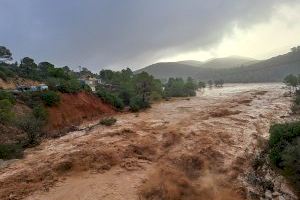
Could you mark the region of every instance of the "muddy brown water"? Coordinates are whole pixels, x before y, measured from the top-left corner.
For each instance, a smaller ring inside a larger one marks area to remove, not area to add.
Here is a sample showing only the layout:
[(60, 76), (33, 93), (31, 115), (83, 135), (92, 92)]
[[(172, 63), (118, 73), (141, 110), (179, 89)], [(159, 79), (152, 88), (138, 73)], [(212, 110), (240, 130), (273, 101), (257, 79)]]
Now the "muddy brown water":
[(242, 183), (242, 176), (247, 170), (254, 155), (259, 149), (258, 141), (268, 137), (268, 130), (271, 122), (280, 121), (282, 116), (288, 115), (291, 100), (283, 96), (286, 91), (281, 84), (245, 84), (243, 85), (227, 85), (223, 88), (199, 91), (196, 97), (175, 99), (154, 104), (152, 108), (140, 113), (121, 114), (117, 116), (117, 123), (111, 127), (96, 126), (90, 129), (70, 133), (64, 137), (43, 142), (40, 146), (27, 151), (24, 159), (15, 162), (8, 167), (0, 170), (0, 199), (55, 200), (75, 199), (85, 200), (158, 199), (247, 199), (247, 189)]

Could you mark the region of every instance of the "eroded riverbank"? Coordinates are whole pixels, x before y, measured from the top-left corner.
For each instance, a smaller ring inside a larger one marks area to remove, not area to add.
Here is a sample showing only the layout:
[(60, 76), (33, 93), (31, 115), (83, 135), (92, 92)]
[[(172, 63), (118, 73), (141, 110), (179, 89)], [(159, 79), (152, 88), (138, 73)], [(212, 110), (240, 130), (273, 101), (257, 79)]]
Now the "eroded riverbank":
[(83, 131), (73, 132), (59, 139), (45, 141), (39, 146), (28, 151), (25, 158), (14, 163), (0, 171), (0, 199), (43, 199), (47, 200), (70, 199), (83, 199), (87, 200), (102, 199), (196, 199), (247, 199), (247, 189), (242, 183), (242, 177), (246, 172), (255, 153), (259, 150), (257, 144), (259, 138), (267, 138), (270, 123), (274, 121), (280, 121), (282, 116), (288, 115), (290, 104), (288, 98), (283, 96), (285, 91), (280, 84), (266, 84), (260, 85), (249, 84), (227, 86), (221, 89), (208, 90), (190, 99), (173, 100), (156, 104), (149, 110), (136, 114), (124, 114), (117, 116), (118, 122), (112, 127), (97, 126)]

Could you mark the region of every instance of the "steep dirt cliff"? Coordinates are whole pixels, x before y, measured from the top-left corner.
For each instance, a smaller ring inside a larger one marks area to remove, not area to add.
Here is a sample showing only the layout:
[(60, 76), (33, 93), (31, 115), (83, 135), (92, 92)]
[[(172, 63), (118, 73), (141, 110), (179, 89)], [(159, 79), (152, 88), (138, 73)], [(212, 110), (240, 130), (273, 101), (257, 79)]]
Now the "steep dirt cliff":
[(47, 128), (49, 130), (60, 130), (66, 127), (79, 124), (86, 120), (90, 120), (99, 117), (109, 115), (116, 113), (115, 109), (112, 106), (105, 103), (100, 99), (94, 95), (83, 92), (76, 94), (61, 94), (61, 100), (59, 105), (48, 109), (49, 113), (49, 118)]

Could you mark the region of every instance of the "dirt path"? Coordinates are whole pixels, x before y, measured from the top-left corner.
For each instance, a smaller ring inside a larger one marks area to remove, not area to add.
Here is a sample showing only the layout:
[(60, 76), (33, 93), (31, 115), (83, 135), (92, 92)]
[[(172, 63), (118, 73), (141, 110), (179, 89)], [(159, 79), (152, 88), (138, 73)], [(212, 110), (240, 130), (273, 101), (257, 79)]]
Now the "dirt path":
[(268, 136), (268, 129), (271, 122), (287, 114), (290, 105), (288, 100), (283, 95), (284, 91), (279, 84), (249, 85), (240, 86), (234, 85), (219, 89), (208, 90), (204, 94), (200, 93), (195, 98), (168, 101), (157, 104), (147, 111), (137, 114), (125, 114), (117, 116), (118, 122), (112, 127), (96, 126), (90, 130), (74, 132), (55, 140), (46, 141), (38, 147), (27, 152), (25, 159), (17, 161), (7, 168), (0, 170), (0, 199), (55, 200), (82, 200), (161, 199), (211, 199), (215, 200), (232, 199), (246, 199), (247, 192), (242, 183), (241, 175), (246, 172), (253, 155), (257, 150), (257, 143)]

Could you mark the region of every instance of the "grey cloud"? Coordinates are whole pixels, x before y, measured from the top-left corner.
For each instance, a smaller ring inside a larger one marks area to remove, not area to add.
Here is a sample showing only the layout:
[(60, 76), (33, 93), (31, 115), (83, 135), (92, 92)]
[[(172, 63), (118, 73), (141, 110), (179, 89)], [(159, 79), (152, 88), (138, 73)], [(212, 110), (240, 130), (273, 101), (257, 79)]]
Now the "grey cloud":
[(226, 33), (230, 33), (234, 24), (246, 29), (257, 23), (270, 19), (273, 9), (278, 5), (296, 2), (296, 0), (205, 0), (94, 0), (14, 0), (0, 0), (0, 42), (9, 47), (13, 52), (16, 59), (29, 55), (39, 61), (47, 60), (58, 65), (67, 65), (75, 67), (79, 65), (86, 66), (96, 71), (103, 67), (113, 67), (118, 68), (126, 66), (135, 67), (150, 63), (164, 56), (172, 56), (169, 54), (200, 48), (208, 48), (218, 43)]

